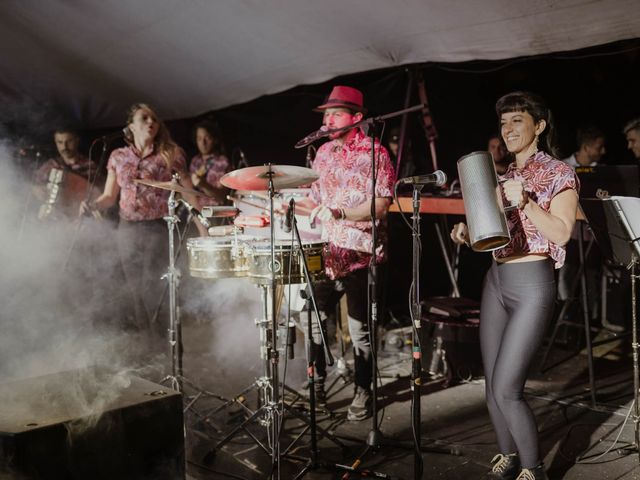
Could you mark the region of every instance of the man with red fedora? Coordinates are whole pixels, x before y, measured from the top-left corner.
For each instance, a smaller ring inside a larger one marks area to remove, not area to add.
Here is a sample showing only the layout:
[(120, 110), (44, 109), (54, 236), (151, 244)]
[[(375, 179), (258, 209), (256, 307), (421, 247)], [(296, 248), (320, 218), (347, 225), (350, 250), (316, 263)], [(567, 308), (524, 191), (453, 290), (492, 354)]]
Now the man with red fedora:
[[(354, 349), (355, 377), (355, 396), (348, 410), (348, 420), (363, 420), (371, 415), (372, 355), (367, 323), (368, 311), (368, 268), (372, 255), (371, 186), (372, 182), (371, 141), (358, 126), (329, 135), (330, 140), (318, 149), (313, 168), (320, 178), (311, 185), (310, 199), (313, 203), (309, 221), (319, 220), (323, 223), (322, 237), (328, 244), (324, 259), (326, 275), (331, 280), (315, 284), (316, 301), (322, 316), (326, 318), (325, 312), (333, 312), (342, 295), (346, 294), (349, 330)], [(391, 201), (395, 176), (387, 150), (376, 139), (374, 148), (376, 168), (375, 211), (377, 231), (376, 259), (379, 263), (385, 260), (386, 226), (385, 218)], [(349, 86), (335, 86), (325, 102), (314, 110), (323, 112), (323, 125), (331, 130), (346, 127), (362, 120), (365, 111), (362, 92)], [(319, 404), (326, 400), (324, 393), (324, 379), (326, 375), (326, 365), (318, 334), (313, 346), (317, 378), (316, 389)]]

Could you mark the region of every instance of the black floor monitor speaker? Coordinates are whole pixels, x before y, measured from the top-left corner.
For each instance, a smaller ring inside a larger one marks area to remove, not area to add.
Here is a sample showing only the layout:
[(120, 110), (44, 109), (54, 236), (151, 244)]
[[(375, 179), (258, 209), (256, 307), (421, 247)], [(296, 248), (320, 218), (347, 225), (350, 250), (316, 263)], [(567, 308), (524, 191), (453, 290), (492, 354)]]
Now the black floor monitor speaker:
[(108, 373), (94, 369), (83, 369), (52, 374), (0, 384), (0, 479), (137, 479), (170, 480), (185, 479), (184, 436), (181, 396), (179, 392), (136, 377)]

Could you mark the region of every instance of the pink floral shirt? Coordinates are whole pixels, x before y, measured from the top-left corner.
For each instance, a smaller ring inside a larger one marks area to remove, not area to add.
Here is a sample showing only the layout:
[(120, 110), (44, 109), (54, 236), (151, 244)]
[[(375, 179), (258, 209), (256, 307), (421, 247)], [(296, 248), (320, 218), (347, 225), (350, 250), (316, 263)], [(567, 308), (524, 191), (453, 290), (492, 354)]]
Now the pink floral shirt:
[[(358, 129), (356, 135), (344, 145), (332, 140), (319, 148), (312, 168), (319, 173), (320, 178), (312, 184), (310, 196), (314, 202), (332, 208), (352, 208), (371, 201), (371, 140)], [(331, 219), (323, 224), (322, 240), (329, 241), (328, 252), (325, 259), (325, 269), (328, 276), (333, 279), (343, 277), (352, 271), (368, 266), (371, 257), (372, 245), (372, 221), (352, 221)], [(395, 174), (387, 151), (376, 139), (375, 148), (377, 163), (376, 198), (392, 197)], [(386, 243), (386, 223), (377, 220), (377, 261), (383, 261), (385, 257), (384, 247)]]
[(206, 206), (215, 206), (224, 204), (228, 190), (225, 186), (220, 183), (220, 179), (231, 170), (231, 166), (227, 157), (223, 155), (217, 155), (213, 154), (205, 156), (198, 154), (192, 158), (190, 165), (190, 173), (195, 174), (204, 169), (205, 173), (203, 177), (208, 184), (217, 190), (220, 190), (220, 195), (216, 198), (198, 197), (199, 208)]
[(52, 169), (58, 169), (67, 170), (77, 174), (91, 181), (96, 173), (96, 164), (85, 157), (80, 155), (73, 164), (66, 164), (62, 158), (60, 157), (50, 159), (43, 164), (41, 166), (34, 174), (33, 181), (38, 184), (44, 184), (48, 182), (49, 176)]
[(112, 171), (116, 174), (117, 182), (120, 188), (120, 217), (129, 221), (138, 221), (159, 219), (168, 214), (167, 202), (170, 191), (136, 183), (134, 179), (144, 179), (158, 181), (171, 181), (172, 173), (176, 172), (186, 176), (186, 162), (184, 153), (180, 148), (174, 159), (172, 167), (167, 167), (165, 160), (159, 153), (153, 152), (142, 159), (137, 149), (131, 146), (127, 146), (113, 151), (110, 156), (107, 167), (108, 171)]
[[(502, 178), (506, 180), (511, 179), (522, 180), (525, 188), (529, 195), (544, 211), (549, 212), (552, 199), (558, 194), (568, 189), (579, 191), (579, 182), (573, 168), (563, 162), (552, 157), (544, 152), (538, 152), (526, 161), (522, 169), (517, 168), (515, 162), (511, 163)], [(495, 259), (525, 254), (548, 254), (555, 262), (555, 267), (559, 268), (564, 264), (566, 253), (566, 247), (560, 246), (549, 241), (540, 233), (522, 210), (515, 209), (506, 213), (507, 221), (511, 237), (510, 243), (493, 253)], [(503, 203), (508, 203), (503, 194)]]

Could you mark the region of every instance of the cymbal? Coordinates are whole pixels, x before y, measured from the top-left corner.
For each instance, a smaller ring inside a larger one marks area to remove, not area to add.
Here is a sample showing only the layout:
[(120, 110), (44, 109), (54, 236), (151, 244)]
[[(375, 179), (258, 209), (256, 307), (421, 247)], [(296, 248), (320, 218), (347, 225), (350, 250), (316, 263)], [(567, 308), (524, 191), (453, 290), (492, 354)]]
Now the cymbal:
[(176, 182), (170, 181), (159, 181), (143, 179), (134, 179), (134, 182), (145, 185), (166, 190), (174, 191), (179, 193), (183, 193), (195, 195), (209, 198), (209, 196), (204, 193), (191, 189), (184, 187)]
[(274, 189), (291, 188), (311, 183), (319, 178), (319, 175), (311, 169), (303, 167), (286, 165), (266, 165), (260, 166), (248, 167), (233, 171), (223, 176), (220, 181), (225, 186), (235, 190), (268, 190), (270, 171), (273, 181)]

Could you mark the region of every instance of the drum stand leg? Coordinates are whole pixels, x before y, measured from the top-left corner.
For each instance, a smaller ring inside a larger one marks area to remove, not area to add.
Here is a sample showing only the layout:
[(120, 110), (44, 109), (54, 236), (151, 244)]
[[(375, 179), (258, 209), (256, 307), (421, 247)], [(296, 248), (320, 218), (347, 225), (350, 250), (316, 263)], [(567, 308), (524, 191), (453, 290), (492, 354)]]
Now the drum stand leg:
[[(175, 265), (175, 259), (174, 230), (179, 219), (175, 213), (177, 202), (175, 198), (175, 191), (171, 191), (168, 201), (168, 215), (163, 218), (167, 224), (169, 245), (169, 262), (167, 273), (161, 277), (167, 279), (169, 298), (169, 326), (168, 331), (171, 359), (171, 373), (161, 380), (160, 384), (168, 384), (172, 388), (182, 393), (184, 403), (183, 412), (191, 411), (200, 419), (213, 426), (209, 419), (212, 414), (235, 402), (246, 408), (238, 399), (238, 397), (230, 400), (214, 393), (198, 387), (183, 375), (183, 353), (182, 330), (177, 299), (180, 277), (180, 272)], [(194, 406), (197, 401), (207, 396), (223, 402), (222, 406), (207, 415), (203, 415), (195, 410)], [(194, 390), (195, 394), (187, 396), (185, 392), (185, 385)], [(156, 311), (156, 316), (160, 308), (159, 306)]]
[[(260, 355), (263, 362), (263, 375), (229, 402), (245, 397), (248, 392), (254, 389), (258, 391), (260, 406), (256, 411), (247, 410), (249, 415), (243, 422), (234, 428), (209, 450), (203, 458), (203, 462), (207, 464), (212, 462), (217, 451), (221, 449), (242, 431), (246, 434), (268, 455), (272, 456), (274, 446), (276, 442), (271, 434), (272, 422), (279, 421), (274, 411), (278, 407), (273, 399), (273, 389), (281, 387), (272, 385), (270, 358), (269, 351), (270, 345), (275, 345), (276, 339), (273, 335), (273, 331), (270, 327), (272, 321), (269, 300), (271, 296), (269, 285), (259, 285), (262, 290), (263, 317), (255, 321), (260, 331)], [(299, 412), (282, 399), (282, 410), (306, 424), (302, 431), (285, 449), (280, 452), (280, 456), (286, 456), (299, 460), (300, 458), (286, 454), (311, 426), (311, 420), (304, 414)], [(267, 440), (266, 444), (255, 435), (248, 427), (253, 421), (267, 428)], [(318, 428), (322, 435), (333, 441), (342, 448), (347, 448), (340, 441), (324, 429)], [(298, 392), (284, 385), (284, 389), (301, 396)], [(245, 408), (244, 403), (239, 403)]]

